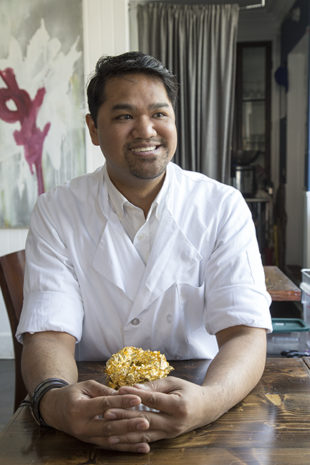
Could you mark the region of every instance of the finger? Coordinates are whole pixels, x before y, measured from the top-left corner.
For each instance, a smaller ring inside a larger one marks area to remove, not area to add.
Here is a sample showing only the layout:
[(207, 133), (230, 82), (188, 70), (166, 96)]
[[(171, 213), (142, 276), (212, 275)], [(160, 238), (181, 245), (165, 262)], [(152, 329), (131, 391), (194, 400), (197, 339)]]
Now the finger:
[(111, 444), (101, 437), (94, 437), (92, 438), (88, 441), (100, 447), (103, 447), (104, 449), (108, 449), (117, 451), (126, 452), (146, 454), (146, 453), (150, 452), (150, 447), (148, 443), (147, 442), (135, 443), (128, 443), (116, 442), (113, 444)]
[(148, 420), (144, 417), (137, 417), (135, 418), (125, 419), (121, 419), (110, 421), (105, 419), (102, 421), (103, 425), (103, 434), (106, 436), (111, 436), (115, 435), (120, 436), (125, 435), (132, 432), (134, 433), (148, 430), (150, 425)]
[(165, 393), (167, 394), (178, 391), (184, 384), (184, 380), (171, 376), (169, 376), (163, 379), (159, 379), (141, 384), (135, 384), (132, 386), (123, 386), (119, 388), (118, 393), (120, 394), (133, 393), (137, 393), (140, 389), (145, 390)]
[(156, 409), (152, 409), (148, 407), (143, 404), (142, 404), (137, 407), (138, 408), (124, 409), (116, 409), (114, 408), (106, 410), (106, 411), (103, 416), (105, 420), (118, 420), (122, 419), (141, 418), (147, 418), (148, 420), (148, 413), (163, 413)]
[(127, 452), (138, 453), (145, 454), (150, 452), (150, 447), (148, 443), (139, 443), (129, 444), (118, 443), (114, 444), (109, 444), (110, 449), (118, 451)]
[(80, 402), (81, 416), (89, 419), (93, 418), (99, 415), (103, 415), (106, 410), (113, 408), (126, 409), (138, 406), (141, 402), (141, 399), (137, 395), (128, 395), (118, 396), (118, 395), (95, 397), (95, 398), (81, 400)]
[(135, 432), (129, 433), (125, 435), (118, 435), (112, 436), (107, 439), (108, 445), (112, 446), (124, 444), (139, 444), (143, 443), (146, 444), (157, 441), (161, 439), (167, 438), (166, 432), (158, 430), (148, 431), (140, 433)]
[[(137, 426), (140, 420), (145, 419), (149, 425), (148, 428), (136, 427), (136, 431), (147, 431), (148, 435), (155, 431), (159, 432), (160, 430), (163, 434), (162, 438), (163, 437), (169, 437), (171, 428), (171, 416), (164, 413), (155, 413), (148, 411), (139, 411), (119, 409), (112, 409), (107, 411), (104, 415), (104, 419), (108, 421), (108, 423), (115, 424), (116, 428), (110, 427), (110, 435), (114, 430), (116, 435), (120, 434), (116, 426), (119, 421), (124, 420), (130, 420), (134, 419)], [(158, 440), (153, 438), (153, 434), (151, 437), (152, 440)], [(131, 431), (135, 431), (132, 428)], [(138, 416), (136, 416), (138, 412)]]
[[(92, 419), (84, 426), (84, 430), (88, 436), (99, 436), (107, 438), (107, 437), (115, 435), (120, 436), (125, 436), (130, 433), (134, 433), (144, 431), (149, 428), (149, 421), (145, 418), (141, 417), (139, 418), (135, 418), (110, 421), (103, 419)], [(76, 430), (76, 434), (80, 433)]]
[(138, 387), (127, 387), (122, 390), (122, 394), (134, 394), (139, 395), (143, 404), (147, 406), (152, 409), (159, 410), (160, 412), (164, 412), (171, 415), (176, 411), (180, 398), (177, 393), (166, 394), (166, 393), (150, 391), (148, 385), (141, 385)]
[(115, 420), (137, 418), (146, 418), (146, 416), (144, 413), (145, 411), (141, 409), (131, 408), (133, 409), (119, 409), (111, 408), (113, 409), (108, 409), (104, 414), (104, 418), (107, 420)]
[(107, 395), (111, 395), (115, 394), (115, 390), (105, 385), (94, 380), (87, 380), (89, 381), (82, 382), (77, 384), (77, 388), (78, 387), (80, 392), (85, 395), (89, 397), (94, 397)]

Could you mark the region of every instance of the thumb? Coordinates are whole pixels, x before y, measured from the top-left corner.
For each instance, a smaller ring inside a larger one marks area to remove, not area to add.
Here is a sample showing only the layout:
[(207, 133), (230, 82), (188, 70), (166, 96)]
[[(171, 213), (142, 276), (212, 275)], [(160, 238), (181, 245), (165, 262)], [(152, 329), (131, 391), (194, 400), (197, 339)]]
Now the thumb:
[(124, 386), (120, 388), (118, 392), (121, 394), (125, 394), (134, 393), (139, 395), (137, 391), (142, 390), (152, 392), (157, 392), (168, 393), (178, 388), (179, 388), (179, 384), (176, 382), (177, 378), (171, 376), (167, 376), (169, 377), (154, 380), (142, 384), (140, 383), (135, 384), (132, 386)]
[(113, 395), (117, 392), (113, 389), (105, 385), (94, 380), (89, 380), (79, 383), (78, 384), (80, 389), (83, 394), (89, 397), (95, 397)]
[(146, 383), (134, 385), (139, 389), (142, 389), (154, 392), (159, 392), (168, 393), (177, 389), (180, 387), (180, 382), (183, 382), (180, 379), (173, 376), (168, 376), (164, 378), (160, 378)]

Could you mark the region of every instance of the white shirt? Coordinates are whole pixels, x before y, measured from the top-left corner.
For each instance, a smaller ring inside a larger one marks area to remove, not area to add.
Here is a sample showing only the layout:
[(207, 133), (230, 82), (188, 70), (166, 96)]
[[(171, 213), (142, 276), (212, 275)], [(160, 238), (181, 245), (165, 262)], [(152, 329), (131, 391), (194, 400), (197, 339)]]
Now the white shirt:
[(163, 352), (170, 359), (213, 358), (218, 349), (214, 334), (225, 328), (239, 324), (272, 329), (269, 309), (270, 297), (265, 288), (265, 280), (251, 214), (239, 191), (219, 183), (199, 173), (185, 172), (171, 162), (167, 168), (167, 191), (159, 205), (161, 212), (149, 256), (145, 264), (110, 204), (106, 183), (103, 178), (103, 169), (75, 179), (68, 184), (40, 196), (33, 214), (26, 246), (26, 266), (24, 290), (24, 305), (16, 337), (21, 341), (23, 333), (49, 330), (69, 332), (77, 339), (77, 358), (81, 360), (104, 360), (124, 346), (131, 345)]
[(129, 202), (114, 185), (110, 179), (105, 164), (103, 170), (104, 181), (106, 182), (109, 201), (111, 207), (117, 215), (124, 229), (130, 238), (145, 264), (146, 264), (148, 259), (159, 221), (162, 208), (167, 191), (167, 186), (169, 182), (166, 175), (161, 189), (152, 204), (146, 218), (142, 209)]

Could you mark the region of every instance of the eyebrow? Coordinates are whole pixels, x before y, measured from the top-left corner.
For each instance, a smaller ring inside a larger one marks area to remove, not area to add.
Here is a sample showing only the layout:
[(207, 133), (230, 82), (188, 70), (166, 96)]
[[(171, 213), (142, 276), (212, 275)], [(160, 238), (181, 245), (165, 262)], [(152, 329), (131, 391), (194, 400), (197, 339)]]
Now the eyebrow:
[[(133, 105), (125, 103), (119, 103), (117, 104), (116, 104), (112, 107), (112, 111), (123, 110), (134, 110), (136, 107)], [(149, 105), (148, 109), (149, 108), (150, 110), (154, 110), (162, 108), (169, 108), (169, 104), (165, 102), (160, 102)]]

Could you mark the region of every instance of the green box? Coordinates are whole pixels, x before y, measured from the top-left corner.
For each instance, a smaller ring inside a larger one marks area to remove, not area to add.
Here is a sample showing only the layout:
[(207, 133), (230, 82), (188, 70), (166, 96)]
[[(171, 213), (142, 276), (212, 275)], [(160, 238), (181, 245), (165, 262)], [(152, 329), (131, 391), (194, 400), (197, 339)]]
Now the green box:
[(288, 318), (272, 318), (273, 332), (267, 335), (267, 354), (272, 355), (280, 355), (284, 351), (304, 351), (309, 350), (310, 340), (309, 332), (310, 328), (302, 319)]
[(294, 331), (292, 332), (298, 331), (296, 332), (305, 331), (309, 331), (310, 327), (306, 324), (304, 320), (300, 319), (290, 318), (272, 318), (273, 333), (286, 333)]

